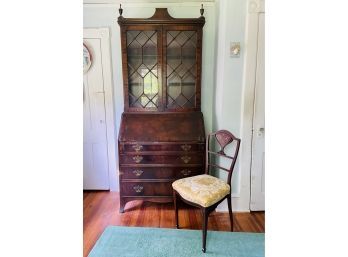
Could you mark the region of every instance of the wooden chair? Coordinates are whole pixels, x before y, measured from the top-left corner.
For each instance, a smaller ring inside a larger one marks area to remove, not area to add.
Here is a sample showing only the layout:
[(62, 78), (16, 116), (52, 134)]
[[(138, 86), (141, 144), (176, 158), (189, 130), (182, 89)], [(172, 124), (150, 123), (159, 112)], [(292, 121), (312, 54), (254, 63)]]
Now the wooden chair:
[[(197, 207), (201, 209), (203, 225), (202, 232), (202, 252), (206, 252), (207, 221), (209, 215), (223, 200), (227, 199), (231, 226), (231, 231), (233, 231), (233, 221), (231, 195), (231, 178), (238, 154), (241, 140), (235, 137), (233, 134), (226, 130), (220, 130), (207, 136), (206, 147), (205, 174), (181, 179), (177, 180), (172, 184), (173, 190), (175, 213), (176, 228), (179, 228), (178, 221), (178, 211), (177, 198), (188, 204)], [(228, 172), (227, 182), (209, 175), (210, 167), (218, 168)], [(211, 161), (211, 155), (215, 155), (217, 157), (222, 157), (231, 160), (231, 166), (227, 169), (217, 164), (217, 162), (213, 163)], [(225, 147), (235, 141), (236, 145), (234, 149), (234, 154), (231, 156), (226, 155), (225, 151)], [(216, 140), (220, 147), (219, 151), (215, 152), (211, 150), (211, 140)]]

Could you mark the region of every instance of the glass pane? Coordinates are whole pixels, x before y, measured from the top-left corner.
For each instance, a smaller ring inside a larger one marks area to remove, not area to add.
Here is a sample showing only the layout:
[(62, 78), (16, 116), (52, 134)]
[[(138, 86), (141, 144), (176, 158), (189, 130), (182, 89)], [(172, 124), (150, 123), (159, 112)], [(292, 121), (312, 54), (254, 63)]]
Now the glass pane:
[(127, 47), (128, 67), (129, 107), (148, 108), (158, 108), (158, 93), (159, 89), (157, 63), (158, 59), (157, 52), (157, 31), (127, 31)]
[(181, 92), (180, 89), (182, 88), (179, 86), (172, 86), (168, 87), (168, 93), (174, 101), (175, 100), (180, 96)]
[(141, 76), (138, 75), (140, 74), (134, 73), (129, 79), (129, 84), (133, 86), (129, 87), (129, 90), (132, 95), (136, 97), (140, 97), (143, 91), (143, 80)]
[[(151, 69), (157, 62), (157, 33), (155, 32), (152, 34), (149, 33), (149, 39), (143, 46), (143, 63), (148, 67)], [(147, 32), (151, 32), (149, 31), (144, 32), (146, 33)]]
[(127, 46), (128, 48), (129, 44), (133, 42), (135, 38), (140, 32), (141, 31), (128, 31), (127, 34)]
[(196, 31), (167, 31), (167, 83), (167, 108), (191, 108), (195, 106), (195, 95), (196, 73), (196, 57), (197, 35)]
[(157, 93), (158, 95), (158, 88), (156, 85), (155, 87), (157, 78), (150, 72), (144, 77), (144, 91), (145, 95), (150, 96), (148, 97), (153, 98)]
[(176, 99), (176, 103), (180, 106), (184, 106), (188, 101), (183, 95), (179, 95)]
[(139, 65), (141, 65), (142, 61), (141, 57), (142, 53), (141, 46), (137, 41), (134, 41), (129, 44), (127, 49), (128, 53), (128, 65), (134, 70), (136, 70)]

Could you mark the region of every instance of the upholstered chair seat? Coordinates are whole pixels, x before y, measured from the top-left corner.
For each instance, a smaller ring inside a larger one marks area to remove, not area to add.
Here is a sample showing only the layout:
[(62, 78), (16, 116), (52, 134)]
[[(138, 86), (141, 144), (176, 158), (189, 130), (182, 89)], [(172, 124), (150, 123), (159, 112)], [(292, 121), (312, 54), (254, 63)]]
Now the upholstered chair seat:
[(203, 207), (208, 207), (216, 203), (230, 193), (230, 186), (224, 181), (215, 177), (208, 175), (204, 174), (201, 175), (180, 179), (176, 181), (172, 184), (174, 190), (181, 195), (181, 197), (188, 201), (195, 203)]

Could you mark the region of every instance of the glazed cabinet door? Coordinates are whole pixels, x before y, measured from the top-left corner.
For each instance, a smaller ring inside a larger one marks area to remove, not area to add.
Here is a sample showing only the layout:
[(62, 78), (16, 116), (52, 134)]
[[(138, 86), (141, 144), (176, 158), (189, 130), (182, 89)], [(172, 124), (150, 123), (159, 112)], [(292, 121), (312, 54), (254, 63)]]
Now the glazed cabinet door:
[(125, 104), (127, 111), (157, 111), (162, 109), (162, 57), (162, 34), (161, 30), (162, 26), (126, 26), (121, 31), (122, 35), (123, 63), (123, 69), (125, 81)]
[(201, 71), (201, 59), (202, 29), (194, 26), (164, 26), (163, 33), (163, 64), (164, 62), (163, 69), (163, 92), (165, 108), (168, 111), (191, 111), (200, 109)]

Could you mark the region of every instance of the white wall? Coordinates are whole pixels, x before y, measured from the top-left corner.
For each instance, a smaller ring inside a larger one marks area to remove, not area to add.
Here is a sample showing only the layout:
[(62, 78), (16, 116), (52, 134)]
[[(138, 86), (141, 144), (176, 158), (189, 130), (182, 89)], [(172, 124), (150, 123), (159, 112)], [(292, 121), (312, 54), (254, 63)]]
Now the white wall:
[[(244, 73), (246, 46), (246, 29), (247, 7), (247, 1), (243, 0), (217, 0), (216, 5), (218, 30), (217, 41), (216, 69), (215, 88), (213, 115), (213, 130), (226, 129), (230, 131), (242, 140), (241, 147), (232, 179), (232, 202), (234, 211), (249, 211), (250, 191), (250, 167), (242, 165), (244, 157), (242, 153), (243, 148), (250, 143), (249, 139), (245, 140), (242, 132), (244, 120), (243, 111), (243, 101)], [(239, 58), (234, 58), (230, 57), (230, 42), (240, 42), (241, 46), (241, 53)], [(223, 211), (227, 211), (227, 202), (225, 201), (218, 206), (218, 210)], [(220, 170), (217, 175), (222, 178), (226, 179), (226, 173)]]
[[(114, 98), (116, 121), (116, 133), (117, 139), (119, 128), (121, 115), (123, 111), (123, 85), (121, 61), (121, 56), (120, 35), (119, 26), (117, 22), (119, 4), (84, 4), (84, 28), (101, 27), (107, 27), (110, 29), (111, 43), (111, 54), (113, 70)], [(215, 7), (214, 3), (208, 2), (204, 4), (206, 23), (203, 29), (203, 43), (202, 90), (202, 110), (204, 117), (206, 133), (212, 132), (212, 118), (214, 82), (214, 60), (215, 56), (214, 52), (215, 46), (215, 42), (214, 38), (215, 32)], [(175, 18), (196, 17), (200, 17), (200, 3), (194, 2), (189, 2), (185, 3), (134, 3), (122, 4), (123, 12), (123, 17), (152, 17), (156, 7), (167, 7), (169, 12)], [(119, 183), (118, 182), (111, 185), (117, 185), (110, 189), (118, 192)], [(116, 157), (118, 167), (118, 157)]]

